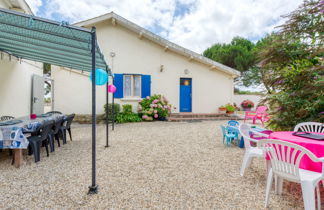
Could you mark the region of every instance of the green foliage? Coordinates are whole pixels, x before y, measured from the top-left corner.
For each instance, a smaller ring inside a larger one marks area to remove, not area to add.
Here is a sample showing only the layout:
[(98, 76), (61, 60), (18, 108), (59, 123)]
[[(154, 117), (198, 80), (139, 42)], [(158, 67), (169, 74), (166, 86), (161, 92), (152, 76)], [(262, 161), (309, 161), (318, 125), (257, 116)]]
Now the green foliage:
[(43, 65), (43, 74), (51, 74), (51, 64), (45, 63)]
[(265, 95), (261, 92), (247, 91), (240, 90), (236, 88), (235, 87), (234, 92), (235, 94), (244, 95)]
[(230, 44), (216, 44), (209, 48), (204, 51), (203, 54), (204, 56), (216, 61), (233, 68), (238, 70), (242, 72), (249, 70), (255, 63), (256, 59), (256, 56), (254, 51), (254, 47), (255, 47), (254, 43), (246, 39), (239, 37), (234, 37), (231, 42)]
[(287, 16), (288, 20), (281, 28), (281, 30), (267, 39), (260, 48), (259, 56), (262, 64), (261, 68), (266, 69), (268, 75), (264, 81), (273, 91), (266, 97), (265, 102), (269, 104), (271, 109), (271, 117), (268, 126), (275, 130), (293, 130), (294, 126), (301, 122), (311, 121), (324, 122), (324, 74), (323, 43), (323, 21), (317, 21), (324, 7), (319, 1), (311, 1), (305, 0), (303, 4), (296, 10)]
[(234, 112), (236, 110), (235, 106), (231, 105), (232, 104), (228, 104), (224, 107), (226, 107), (227, 112)]
[(127, 114), (132, 113), (132, 105), (130, 104), (125, 104), (121, 107), (123, 107), (123, 113)]
[(138, 110), (141, 115), (143, 120), (150, 121), (154, 119), (162, 119), (168, 116), (171, 112), (171, 107), (172, 107), (169, 103), (168, 105), (168, 100), (163, 96), (155, 94), (155, 95), (147, 97), (140, 102), (139, 103)]
[(136, 122), (141, 122), (142, 120), (137, 113), (120, 113), (118, 114), (117, 114), (116, 118), (116, 122), (119, 123)]
[(123, 112), (117, 114), (116, 118), (116, 122), (119, 123), (136, 122), (141, 122), (142, 120), (140, 116), (136, 113), (133, 113), (132, 110), (132, 105), (130, 104), (126, 104), (122, 106), (123, 108)]
[[(108, 110), (107, 108), (107, 104), (105, 104), (104, 107), (105, 113), (105, 117), (108, 111), (108, 119), (111, 123), (113, 119), (113, 106), (112, 104), (108, 104)], [(115, 117), (119, 112), (120, 114), (120, 104), (114, 103), (114, 111)]]

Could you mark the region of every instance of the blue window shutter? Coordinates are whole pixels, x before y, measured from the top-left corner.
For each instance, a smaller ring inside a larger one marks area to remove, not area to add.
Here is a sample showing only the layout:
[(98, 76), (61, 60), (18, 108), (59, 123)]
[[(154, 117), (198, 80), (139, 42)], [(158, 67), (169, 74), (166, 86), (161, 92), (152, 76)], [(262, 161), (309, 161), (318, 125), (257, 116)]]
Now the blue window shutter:
[(114, 97), (117, 98), (123, 98), (123, 74), (114, 74), (114, 84), (116, 88), (116, 92), (114, 93)]
[(151, 75), (142, 75), (141, 84), (141, 94), (142, 98), (144, 98), (151, 95)]

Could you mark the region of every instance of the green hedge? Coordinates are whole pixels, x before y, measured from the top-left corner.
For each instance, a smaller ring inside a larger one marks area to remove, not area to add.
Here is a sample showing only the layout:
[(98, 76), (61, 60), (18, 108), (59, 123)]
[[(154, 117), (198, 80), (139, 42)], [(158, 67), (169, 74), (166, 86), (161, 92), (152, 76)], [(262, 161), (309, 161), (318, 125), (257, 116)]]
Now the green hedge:
[(142, 119), (137, 113), (133, 113), (132, 110), (132, 105), (130, 104), (126, 104), (121, 107), (123, 107), (123, 111), (122, 112), (117, 114), (116, 117), (116, 122), (119, 123), (136, 122), (141, 122), (142, 120)]
[[(105, 116), (106, 116), (108, 110), (108, 117), (109, 122), (112, 122), (113, 116), (113, 106), (112, 104), (108, 104), (108, 109), (107, 108), (107, 104), (105, 104), (104, 107), (105, 112)], [(120, 104), (116, 104), (115, 102), (114, 107), (115, 120), (116, 122), (116, 117), (120, 112)], [(107, 117), (105, 117), (103, 117), (105, 118)]]

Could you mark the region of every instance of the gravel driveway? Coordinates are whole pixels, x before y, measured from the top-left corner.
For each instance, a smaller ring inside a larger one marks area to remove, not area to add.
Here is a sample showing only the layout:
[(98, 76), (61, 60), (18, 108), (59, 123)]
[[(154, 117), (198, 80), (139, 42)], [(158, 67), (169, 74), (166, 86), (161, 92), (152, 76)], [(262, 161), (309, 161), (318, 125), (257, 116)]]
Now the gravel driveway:
[[(245, 177), (240, 177), (239, 171), (244, 150), (236, 147), (225, 148), (221, 141), (219, 125), (226, 121), (207, 121), (194, 123), (181, 122), (181, 123), (162, 122), (138, 123), (117, 125), (110, 136), (110, 148), (104, 148), (105, 142), (105, 125), (98, 125), (97, 170), (97, 182), (99, 186), (99, 194), (87, 196), (88, 187), (91, 182), (91, 125), (73, 126), (73, 141), (59, 148), (47, 158), (43, 147), (40, 162), (35, 164), (32, 156), (26, 156), (26, 163), (19, 170), (10, 165), (11, 160), (5, 150), (0, 155), (0, 208), (21, 208), (34, 209), (38, 208), (75, 209), (79, 208), (90, 209), (179, 209), (264, 209), (265, 176), (264, 161), (260, 159), (254, 161), (251, 168), (247, 170)], [(270, 209), (304, 209), (299, 185), (285, 185), (284, 194), (280, 197), (271, 193), (270, 204)]]

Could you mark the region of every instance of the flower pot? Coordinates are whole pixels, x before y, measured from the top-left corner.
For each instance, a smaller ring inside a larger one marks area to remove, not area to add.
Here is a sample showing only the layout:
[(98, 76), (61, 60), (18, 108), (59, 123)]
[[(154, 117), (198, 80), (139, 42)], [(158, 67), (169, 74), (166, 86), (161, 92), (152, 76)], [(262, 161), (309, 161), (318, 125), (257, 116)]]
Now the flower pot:
[(251, 108), (249, 107), (244, 108), (243, 106), (243, 111), (251, 111)]
[(222, 114), (225, 114), (227, 110), (226, 108), (218, 108), (218, 112)]

